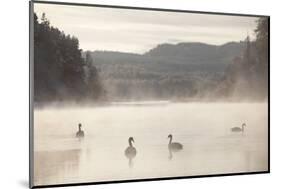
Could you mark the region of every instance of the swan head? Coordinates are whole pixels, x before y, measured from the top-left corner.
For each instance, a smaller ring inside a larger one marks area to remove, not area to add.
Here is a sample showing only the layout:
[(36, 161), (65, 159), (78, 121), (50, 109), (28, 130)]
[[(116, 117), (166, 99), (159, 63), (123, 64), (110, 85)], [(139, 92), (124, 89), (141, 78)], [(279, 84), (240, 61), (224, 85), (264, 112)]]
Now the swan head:
[(168, 138), (172, 138), (172, 135), (170, 134), (169, 133)]
[(135, 142), (133, 137), (129, 137), (129, 142)]
[(246, 126), (246, 123), (243, 123), (242, 125), (243, 127)]
[(82, 124), (80, 123), (78, 124), (79, 130), (81, 130)]

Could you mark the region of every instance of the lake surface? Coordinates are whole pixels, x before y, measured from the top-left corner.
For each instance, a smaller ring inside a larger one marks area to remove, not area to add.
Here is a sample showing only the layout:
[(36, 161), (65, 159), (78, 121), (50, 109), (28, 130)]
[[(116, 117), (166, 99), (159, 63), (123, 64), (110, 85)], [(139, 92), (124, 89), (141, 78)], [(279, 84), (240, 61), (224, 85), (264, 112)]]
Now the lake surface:
[[(120, 180), (167, 177), (246, 172), (266, 171), (268, 159), (268, 115), (267, 103), (183, 103), (153, 102), (133, 103), (113, 103), (112, 106), (71, 108), (47, 108), (34, 111), (34, 173), (34, 185), (41, 185)], [(128, 160), (123, 153), (128, 146), (128, 139), (131, 135), (135, 140), (134, 146), (138, 151), (130, 166)], [(183, 144), (183, 150), (179, 152), (169, 153), (168, 146), (168, 134), (173, 134), (173, 141)], [(82, 123), (82, 128), (85, 133), (84, 140), (79, 140), (74, 136), (78, 128), (78, 123)], [(232, 127), (241, 126), (244, 121), (247, 125), (244, 134), (230, 132)]]

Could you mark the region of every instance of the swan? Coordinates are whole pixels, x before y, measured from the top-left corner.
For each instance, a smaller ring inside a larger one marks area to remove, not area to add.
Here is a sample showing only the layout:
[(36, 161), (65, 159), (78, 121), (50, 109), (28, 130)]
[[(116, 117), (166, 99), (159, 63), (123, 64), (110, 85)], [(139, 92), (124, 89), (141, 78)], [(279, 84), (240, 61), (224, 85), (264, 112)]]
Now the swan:
[(134, 142), (134, 141), (133, 137), (129, 137), (128, 141), (129, 145), (126, 149), (125, 152), (126, 157), (130, 159), (131, 157), (131, 159), (135, 157), (137, 152), (135, 147), (133, 147), (132, 142)]
[(125, 151), (125, 155), (129, 160), (129, 167), (132, 167), (132, 159), (135, 158), (135, 157), (137, 153), (136, 149), (137, 148), (133, 147), (132, 142), (134, 142), (134, 138), (133, 137), (129, 137), (128, 141), (129, 145), (126, 149)]
[(234, 132), (244, 132), (244, 128), (246, 125), (244, 122), (241, 127), (235, 127), (231, 128), (231, 131)]
[(78, 125), (78, 130), (76, 134), (76, 137), (80, 138), (84, 137), (84, 131), (81, 129), (82, 125), (80, 122)]
[(183, 145), (177, 142), (172, 142), (172, 139), (173, 137), (170, 133), (168, 136), (169, 140), (170, 138), (168, 146), (170, 152), (175, 151), (173, 152), (178, 151), (179, 151), (183, 149)]

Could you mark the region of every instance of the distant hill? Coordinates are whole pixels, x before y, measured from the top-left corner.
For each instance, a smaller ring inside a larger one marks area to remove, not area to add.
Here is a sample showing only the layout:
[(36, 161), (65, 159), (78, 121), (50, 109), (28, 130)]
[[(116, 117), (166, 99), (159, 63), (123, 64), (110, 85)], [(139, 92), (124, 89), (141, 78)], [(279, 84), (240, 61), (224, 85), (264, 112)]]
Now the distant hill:
[[(94, 64), (100, 72), (100, 75), (110, 98), (119, 97), (123, 97), (127, 99), (134, 98), (144, 98), (148, 96), (152, 98), (161, 96), (165, 99), (176, 94), (179, 96), (190, 96), (197, 95), (203, 90), (209, 90), (216, 82), (222, 78), (227, 66), (232, 63), (233, 59), (238, 56), (241, 56), (245, 46), (245, 42), (230, 42), (220, 46), (198, 43), (161, 44), (143, 54), (126, 53), (122, 52), (106, 51), (96, 51), (90, 52)], [(145, 94), (142, 93), (143, 90), (147, 90)]]
[[(143, 54), (125, 53), (121, 52), (107, 51), (96, 51), (92, 52), (92, 56), (95, 64), (116, 64), (120, 65), (131, 64), (144, 64), (144, 65), (140, 67), (147, 66), (151, 69), (151, 65), (154, 69), (167, 70), (164, 68), (168, 68), (168, 70), (173, 70), (177, 68), (181, 69), (183, 68), (188, 71), (194, 69), (194, 71), (223, 71), (228, 64), (232, 62), (233, 58), (241, 55), (243, 51), (245, 46), (245, 42), (231, 42), (220, 46), (212, 45), (201, 43), (190, 43), (168, 44), (161, 44), (154, 48)], [(155, 67), (160, 66), (159, 69)], [(146, 65), (146, 64), (150, 64), (150, 66)]]
[(160, 45), (144, 54), (147, 56), (160, 57), (167, 59), (179, 61), (186, 64), (216, 64), (225, 65), (231, 62), (235, 56), (241, 55), (244, 47), (244, 42), (239, 43), (235, 42), (231, 42), (220, 46), (212, 45), (201, 43), (180, 43), (175, 45), (171, 44), (162, 44)]

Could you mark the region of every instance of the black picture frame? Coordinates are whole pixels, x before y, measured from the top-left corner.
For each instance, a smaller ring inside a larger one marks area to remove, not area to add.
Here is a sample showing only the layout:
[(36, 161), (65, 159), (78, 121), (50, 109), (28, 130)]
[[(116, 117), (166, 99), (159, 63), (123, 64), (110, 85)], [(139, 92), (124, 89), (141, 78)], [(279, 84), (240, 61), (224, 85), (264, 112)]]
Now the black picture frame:
[[(266, 174), (270, 173), (270, 109), (270, 16), (266, 15), (250, 14), (232, 13), (216, 12), (196, 11), (186, 10), (166, 9), (160, 8), (138, 7), (109, 5), (94, 4), (76, 3), (62, 2), (50, 1), (31, 0), (29, 3), (29, 188), (41, 188), (64, 187), (72, 186), (93, 185), (104, 184), (123, 183), (136, 182), (153, 181), (157, 181), (179, 179), (201, 178), (212, 177), (235, 176), (243, 175), (262, 174)], [(255, 172), (242, 172), (234, 173), (212, 174), (206, 175), (186, 176), (168, 177), (152, 178), (121, 180), (106, 181), (94, 182), (72, 183), (57, 184), (43, 185), (33, 185), (33, 166), (34, 156), (33, 152), (34, 147), (33, 138), (33, 115), (34, 111), (33, 106), (33, 85), (34, 81), (33, 74), (34, 61), (33, 54), (34, 56), (33, 35), (33, 12), (34, 14), (33, 5), (36, 4), (50, 4), (65, 5), (78, 6), (97, 7), (119, 9), (130, 9), (152, 11), (176, 12), (202, 14), (219, 15), (241, 16), (254, 17), (264, 17), (268, 19), (268, 55), (269, 53), (268, 60), (268, 170)]]

